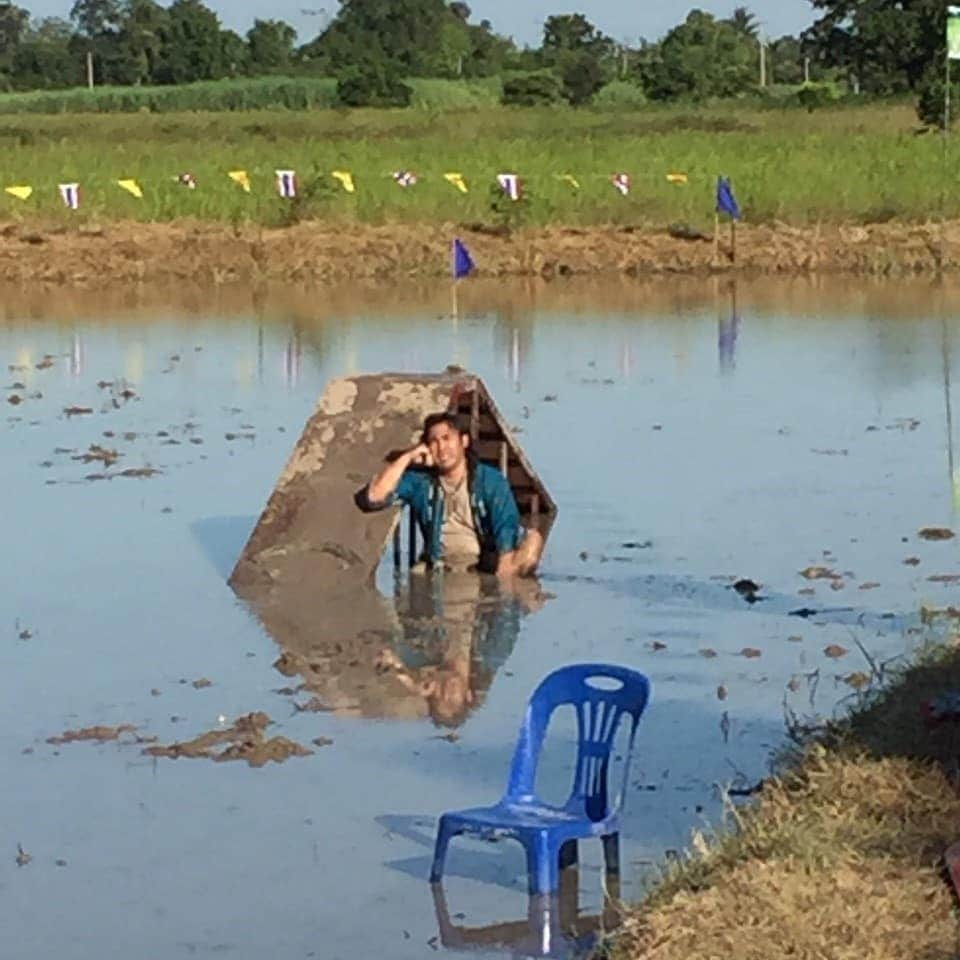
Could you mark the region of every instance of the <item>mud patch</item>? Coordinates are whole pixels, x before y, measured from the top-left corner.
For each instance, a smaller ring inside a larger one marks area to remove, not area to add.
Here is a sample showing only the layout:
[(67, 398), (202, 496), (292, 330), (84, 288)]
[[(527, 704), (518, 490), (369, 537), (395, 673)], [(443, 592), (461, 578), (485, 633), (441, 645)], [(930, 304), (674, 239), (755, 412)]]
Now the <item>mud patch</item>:
[(314, 751), (284, 737), (267, 738), (264, 731), (273, 722), (264, 712), (256, 712), (238, 718), (226, 729), (210, 731), (187, 741), (177, 742), (167, 746), (159, 745), (148, 747), (143, 750), (144, 755), (174, 759), (185, 758), (204, 758), (219, 762), (238, 760), (246, 761), (251, 767), (261, 767), (271, 761), (281, 763), (293, 756), (302, 757), (312, 755)]

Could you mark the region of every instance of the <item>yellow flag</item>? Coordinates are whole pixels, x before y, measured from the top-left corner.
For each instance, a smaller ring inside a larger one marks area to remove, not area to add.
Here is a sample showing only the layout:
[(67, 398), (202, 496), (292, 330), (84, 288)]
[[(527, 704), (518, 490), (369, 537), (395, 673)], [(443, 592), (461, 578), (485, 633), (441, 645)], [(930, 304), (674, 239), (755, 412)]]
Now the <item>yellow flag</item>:
[(25, 200), (29, 199), (33, 192), (33, 187), (24, 185), (26, 186), (10, 186), (5, 188), (5, 192), (21, 200)]
[(468, 191), (468, 187), (461, 173), (451, 172), (444, 174), (444, 178), (461, 192), (466, 194)]
[(573, 176), (569, 174), (563, 175), (558, 175), (558, 179), (564, 182), (568, 183), (576, 190), (580, 190), (580, 184), (577, 179)]
[(667, 181), (674, 184), (685, 184), (689, 181), (687, 175), (683, 173), (668, 173), (666, 176)]
[(238, 170), (236, 171), (230, 171), (228, 174), (229, 178), (239, 185), (245, 192), (250, 193), (251, 191), (251, 185), (249, 177), (246, 171)]
[(143, 194), (138, 182), (134, 179), (121, 179), (117, 181), (119, 187), (128, 192), (135, 197), (139, 199), (143, 199)]
[(340, 182), (347, 193), (355, 193), (355, 186), (352, 175), (349, 171), (333, 171), (332, 176)]

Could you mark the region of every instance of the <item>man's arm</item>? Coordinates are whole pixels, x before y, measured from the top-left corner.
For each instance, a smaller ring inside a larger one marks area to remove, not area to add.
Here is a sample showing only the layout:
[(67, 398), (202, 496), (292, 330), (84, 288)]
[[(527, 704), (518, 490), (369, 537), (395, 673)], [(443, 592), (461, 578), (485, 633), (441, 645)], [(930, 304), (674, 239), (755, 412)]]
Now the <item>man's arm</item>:
[(362, 497), (357, 500), (358, 504), (365, 503), (367, 509), (375, 509), (388, 503), (396, 491), (407, 469), (415, 463), (429, 465), (431, 460), (428, 448), (423, 443), (405, 451), (384, 466), (371, 480), (365, 489), (361, 491)]

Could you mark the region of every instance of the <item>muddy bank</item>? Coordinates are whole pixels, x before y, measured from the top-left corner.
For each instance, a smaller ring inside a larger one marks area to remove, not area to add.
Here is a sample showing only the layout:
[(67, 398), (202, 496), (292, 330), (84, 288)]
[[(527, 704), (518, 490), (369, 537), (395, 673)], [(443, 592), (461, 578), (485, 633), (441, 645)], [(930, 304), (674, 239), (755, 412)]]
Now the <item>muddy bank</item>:
[(678, 960), (696, 955), (762, 960), (791, 957), (874, 958), (955, 957), (958, 932), (955, 895), (944, 869), (944, 854), (956, 840), (960, 803), (956, 788), (956, 746), (959, 717), (954, 706), (960, 671), (955, 616), (940, 610), (953, 624), (954, 634), (948, 646), (932, 651), (885, 686), (882, 666), (874, 671), (871, 691), (847, 719), (817, 728), (794, 727), (793, 736), (800, 746), (780, 776), (758, 784), (758, 805), (735, 813), (735, 829), (711, 839), (695, 830), (689, 858), (670, 868), (644, 904), (630, 911), (608, 954), (614, 960)]
[(457, 233), (467, 240), (482, 277), (542, 277), (606, 275), (644, 276), (725, 273), (792, 275), (827, 273), (870, 275), (929, 273), (960, 270), (960, 220), (941, 226), (937, 223), (799, 227), (740, 225), (734, 262), (726, 229), (718, 252), (710, 235), (691, 230), (671, 230), (646, 226), (526, 229), (505, 235), (481, 225), (445, 224), (404, 224), (377, 226), (350, 224), (303, 224), (283, 230), (187, 222), (156, 224), (125, 222), (74, 225), (15, 222), (0, 226), (0, 282), (84, 285), (121, 281), (230, 283), (240, 281), (330, 282), (444, 276), (448, 270), (450, 237)]

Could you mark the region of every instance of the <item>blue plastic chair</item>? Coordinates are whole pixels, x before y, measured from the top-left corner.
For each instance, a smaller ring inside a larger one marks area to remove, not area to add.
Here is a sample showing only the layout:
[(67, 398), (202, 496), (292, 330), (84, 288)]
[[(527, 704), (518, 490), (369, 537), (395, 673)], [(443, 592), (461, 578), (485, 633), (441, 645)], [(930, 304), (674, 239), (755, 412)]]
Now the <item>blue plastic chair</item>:
[[(512, 838), (523, 844), (527, 854), (529, 892), (533, 895), (553, 893), (558, 889), (561, 851), (566, 862), (576, 862), (576, 841), (598, 836), (602, 839), (607, 872), (619, 874), (619, 816), (625, 797), (631, 755), (638, 723), (649, 699), (650, 683), (646, 676), (625, 667), (601, 664), (580, 664), (561, 668), (547, 676), (531, 695), (511, 766), (507, 789), (501, 800), (493, 806), (444, 813), (440, 819), (430, 880), (435, 883), (441, 879), (449, 841), (456, 835), (467, 834), (486, 839)], [(550, 718), (556, 707), (574, 705), (578, 721), (578, 750), (576, 772), (570, 797), (562, 807), (547, 805), (535, 793), (536, 769)], [(632, 719), (621, 787), (614, 803), (610, 804), (607, 779), (611, 748), (620, 722), (625, 715)], [(594, 684), (595, 679), (604, 683), (603, 687)]]

